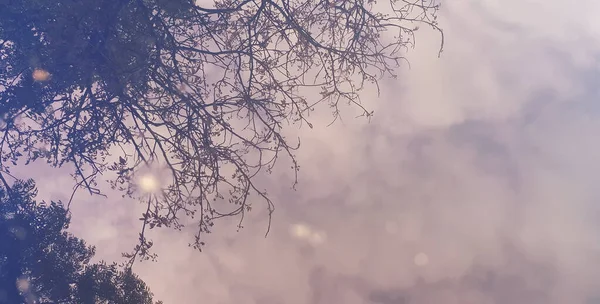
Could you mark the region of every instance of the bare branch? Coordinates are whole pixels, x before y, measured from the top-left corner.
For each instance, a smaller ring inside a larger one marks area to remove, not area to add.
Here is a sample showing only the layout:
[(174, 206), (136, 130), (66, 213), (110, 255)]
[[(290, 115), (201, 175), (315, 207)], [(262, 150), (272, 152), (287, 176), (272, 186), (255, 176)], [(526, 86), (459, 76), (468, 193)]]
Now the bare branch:
[[(378, 81), (383, 77), (396, 77), (396, 69), (406, 60), (405, 53), (414, 43), (418, 25), (429, 26), (440, 33), (443, 48), (444, 38), (435, 18), (440, 5), (433, 0), (376, 2), (372, 0), (217, 0), (212, 8), (196, 6), (191, 0), (56, 1), (23, 1), (0, 11), (0, 56), (6, 64), (0, 64), (0, 113), (4, 122), (0, 156), (4, 164), (24, 157), (28, 162), (43, 158), (53, 166), (74, 165), (75, 190), (85, 189), (93, 194), (101, 194), (95, 180), (110, 170), (117, 175), (109, 183), (128, 197), (142, 199), (146, 205), (140, 241), (131, 258), (151, 256), (144, 229), (164, 226), (179, 229), (183, 227), (182, 216), (197, 220), (198, 231), (191, 246), (199, 249), (204, 244), (201, 235), (210, 232), (214, 221), (220, 218), (238, 216), (240, 229), (245, 215), (255, 203), (265, 202), (269, 220), (275, 208), (267, 193), (256, 184), (259, 175), (271, 172), (280, 157), (290, 160), (296, 183), (299, 166), (294, 155), (300, 145), (284, 137), (285, 128), (293, 122), (312, 126), (309, 113), (319, 104), (328, 104), (332, 113), (332, 123), (341, 118), (340, 107), (347, 104), (357, 107), (369, 120), (374, 113), (362, 104), (360, 94), (365, 87), (374, 86), (379, 91)], [(166, 167), (171, 179), (160, 194), (150, 199), (138, 192), (134, 177), (139, 170), (152, 164)], [(44, 82), (31, 80), (32, 69), (46, 69), (52, 77)]]

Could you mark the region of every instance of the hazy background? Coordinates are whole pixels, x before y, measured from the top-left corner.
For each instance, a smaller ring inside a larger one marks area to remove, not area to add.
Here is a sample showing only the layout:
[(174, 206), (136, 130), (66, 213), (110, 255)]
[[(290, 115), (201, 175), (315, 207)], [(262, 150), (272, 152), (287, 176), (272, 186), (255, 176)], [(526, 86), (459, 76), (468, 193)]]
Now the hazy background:
[[(600, 303), (600, 188), (597, 184), (600, 167), (600, 114), (599, 93), (600, 1), (539, 0), (446, 0), (439, 17), (446, 34), (445, 53), (437, 60), (438, 36), (424, 28), (417, 36), (417, 48), (409, 54), (412, 69), (404, 68), (397, 80), (382, 80), (382, 97), (364, 95), (364, 101), (376, 113), (372, 121), (348, 118), (326, 129), (331, 118), (326, 115), (312, 117), (316, 129), (301, 129), (303, 147), (298, 155), (302, 167), (298, 191), (291, 190), (291, 172), (283, 170), (264, 179), (277, 206), (270, 235), (265, 239), (266, 219), (263, 206), (258, 204), (238, 234), (234, 222), (219, 222), (203, 254), (186, 247), (192, 234), (165, 230), (152, 232), (160, 261), (137, 263), (134, 270), (149, 284), (156, 297), (168, 304), (190, 303), (233, 304), (344, 304), (375, 303), (389, 304), (552, 303)], [(82, 190), (73, 206), (73, 232), (98, 248), (98, 258), (119, 261), (121, 252), (132, 249), (139, 227), (140, 206), (113, 193), (108, 199), (87, 196)], [(30, 166), (22, 172), (34, 170), (40, 190), (39, 199), (68, 200), (73, 182), (66, 171)]]

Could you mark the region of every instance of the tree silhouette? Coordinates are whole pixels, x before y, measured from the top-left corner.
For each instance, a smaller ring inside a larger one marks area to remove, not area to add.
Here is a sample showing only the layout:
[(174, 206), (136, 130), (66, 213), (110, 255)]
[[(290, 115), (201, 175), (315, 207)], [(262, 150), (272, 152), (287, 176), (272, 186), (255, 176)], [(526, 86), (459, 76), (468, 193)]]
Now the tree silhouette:
[[(0, 0), (0, 162), (0, 179), (8, 186), (4, 177), (21, 157), (28, 162), (43, 158), (53, 166), (72, 165), (77, 186), (99, 195), (96, 178), (109, 170), (117, 174), (109, 182), (130, 197), (139, 197), (134, 176), (143, 167), (157, 164), (167, 168), (169, 179), (157, 194), (143, 201), (149, 205), (141, 218), (144, 228), (165, 226), (181, 229), (184, 217), (195, 217), (198, 227), (193, 247), (204, 245), (199, 235), (210, 231), (215, 219), (228, 216), (243, 216), (255, 202), (265, 202), (270, 217), (274, 207), (265, 190), (257, 186), (255, 177), (262, 172), (270, 172), (283, 154), (296, 175), (299, 167), (294, 157), (299, 141), (287, 139), (283, 133), (289, 124), (310, 125), (309, 114), (319, 104), (329, 105), (333, 121), (339, 117), (341, 104), (355, 105), (369, 118), (373, 113), (361, 105), (360, 90), (386, 76), (396, 77), (394, 71), (404, 59), (403, 54), (414, 42), (414, 34), (419, 25), (427, 25), (442, 33), (435, 19), (439, 6), (435, 0), (389, 0), (379, 4), (374, 0), (216, 0), (212, 6), (203, 7), (190, 0)], [(149, 243), (142, 233), (136, 252), (146, 256)]]
[(144, 283), (130, 269), (120, 270), (115, 264), (109, 265), (103, 262), (96, 264), (90, 264), (90, 260), (94, 255), (95, 249), (66, 231), (70, 221), (69, 214), (60, 203), (53, 202), (49, 204), (35, 201), (36, 191), (34, 182), (30, 180), (25, 182), (17, 181), (10, 190), (10, 197), (5, 188), (0, 188), (0, 303), (16, 304), (21, 303), (66, 303), (81, 304), (104, 303), (127, 304), (131, 303), (152, 304), (152, 295)]

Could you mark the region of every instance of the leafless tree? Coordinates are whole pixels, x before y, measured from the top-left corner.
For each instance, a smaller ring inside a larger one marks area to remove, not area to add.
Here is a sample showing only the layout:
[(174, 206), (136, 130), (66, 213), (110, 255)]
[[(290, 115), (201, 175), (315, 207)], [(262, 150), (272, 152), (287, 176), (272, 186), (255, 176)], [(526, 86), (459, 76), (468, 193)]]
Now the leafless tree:
[[(232, 216), (242, 217), (251, 209), (250, 194), (267, 205), (270, 217), (274, 207), (266, 191), (256, 186), (255, 177), (262, 172), (270, 172), (282, 153), (289, 157), (295, 175), (299, 169), (293, 153), (299, 146), (299, 140), (284, 138), (283, 131), (291, 122), (310, 125), (309, 114), (317, 104), (328, 104), (336, 120), (341, 105), (348, 104), (358, 107), (367, 118), (374, 114), (361, 104), (360, 91), (367, 85), (376, 86), (381, 77), (396, 77), (395, 71), (414, 42), (414, 34), (419, 26), (426, 25), (442, 33), (435, 18), (440, 5), (433, 0), (394, 0), (377, 3), (373, 0), (216, 0), (212, 6), (200, 6), (189, 0), (111, 0), (97, 1), (45, 0), (13, 2), (0, 0), (0, 119), (1, 177), (3, 182), (18, 159), (46, 159), (52, 166), (73, 165), (77, 188), (101, 195), (95, 180), (111, 170), (116, 173), (111, 185), (132, 197), (138, 197), (134, 175), (138, 169), (151, 164), (160, 164), (168, 168), (170, 179), (159, 194), (143, 197), (148, 208), (141, 218), (143, 226), (139, 245), (130, 257), (148, 257), (151, 244), (144, 236), (145, 229), (164, 226), (181, 229), (183, 217), (195, 217), (198, 227), (192, 246), (199, 248), (204, 244), (201, 235), (210, 231), (215, 219)], [(220, 211), (221, 201), (235, 206), (234, 211)], [(310, 90), (320, 92), (319, 98), (308, 98)]]

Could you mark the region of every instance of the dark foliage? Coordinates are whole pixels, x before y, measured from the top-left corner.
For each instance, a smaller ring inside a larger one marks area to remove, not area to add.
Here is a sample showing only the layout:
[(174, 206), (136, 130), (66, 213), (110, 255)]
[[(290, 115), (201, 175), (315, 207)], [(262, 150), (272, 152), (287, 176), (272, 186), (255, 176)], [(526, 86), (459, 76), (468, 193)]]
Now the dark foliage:
[(69, 214), (60, 203), (35, 202), (36, 191), (34, 183), (30, 181), (25, 182), (17, 181), (11, 188), (9, 196), (5, 188), (0, 188), (0, 303), (14, 304), (23, 303), (65, 303), (81, 304), (104, 303), (127, 304), (133, 303), (152, 304), (152, 295), (143, 281), (129, 270), (122, 270), (115, 265), (109, 265), (105, 263), (91, 264), (90, 260), (94, 255), (95, 249), (66, 231), (70, 221)]
[[(388, 0), (378, 4), (373, 0), (216, 0), (210, 8), (184, 0), (0, 0), (0, 174), (10, 174), (10, 166), (20, 159), (31, 161), (42, 158), (53, 166), (72, 165), (78, 187), (99, 195), (96, 178), (109, 170), (117, 174), (110, 181), (113, 187), (124, 191), (125, 195), (139, 197), (133, 175), (145, 166), (156, 165), (167, 168), (169, 179), (158, 194), (143, 201), (149, 205), (141, 218), (144, 228), (165, 226), (180, 229), (183, 225), (182, 217), (195, 217), (198, 228), (193, 246), (197, 248), (203, 244), (199, 235), (210, 231), (215, 219), (228, 216), (243, 216), (255, 201), (265, 202), (270, 215), (274, 208), (266, 191), (256, 185), (256, 174), (270, 171), (282, 153), (290, 162), (294, 174), (299, 168), (293, 153), (300, 143), (285, 138), (283, 132), (290, 123), (310, 125), (309, 114), (317, 104), (329, 104), (334, 120), (340, 115), (339, 108), (344, 103), (359, 107), (368, 118), (373, 113), (361, 105), (360, 92), (365, 85), (375, 85), (382, 76), (395, 76), (394, 71), (404, 59), (403, 52), (413, 45), (415, 32), (420, 24), (439, 30), (435, 15), (440, 6), (433, 0)], [(134, 255), (147, 256), (150, 243), (142, 234)]]

